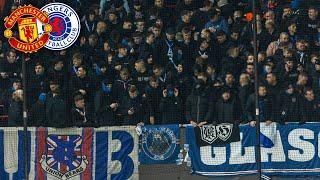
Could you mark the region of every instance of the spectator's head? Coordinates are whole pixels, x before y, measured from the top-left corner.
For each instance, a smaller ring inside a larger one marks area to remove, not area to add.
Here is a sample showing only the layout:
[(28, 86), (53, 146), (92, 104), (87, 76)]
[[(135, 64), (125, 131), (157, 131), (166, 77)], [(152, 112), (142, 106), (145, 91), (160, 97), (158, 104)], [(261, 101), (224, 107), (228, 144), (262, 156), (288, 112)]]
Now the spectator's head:
[(249, 84), (250, 80), (250, 76), (248, 74), (244, 73), (242, 73), (239, 78), (239, 82), (240, 86), (244, 86)]
[(235, 46), (230, 47), (227, 51), (227, 54), (231, 57), (235, 58), (239, 56), (240, 50), (239, 52), (239, 47)]
[(243, 16), (243, 14), (241, 10), (236, 10), (235, 12), (234, 10), (233, 16), (233, 20), (236, 22), (241, 20)]
[(268, 20), (265, 22), (265, 26), (266, 30), (269, 30), (270, 31), (275, 29), (275, 24), (273, 20)]
[(164, 4), (164, 1), (162, 0), (155, 0), (154, 3), (155, 6), (159, 8), (162, 8)]
[(264, 73), (268, 74), (269, 72), (270, 74), (273, 70), (273, 64), (271, 63), (265, 63), (263, 67)]
[(266, 21), (270, 20), (274, 21), (275, 19), (275, 15), (274, 11), (270, 10), (266, 12), (264, 18), (265, 16)]
[(183, 40), (186, 41), (190, 41), (191, 39), (191, 32), (189, 28), (186, 27), (182, 29)]
[(85, 101), (83, 96), (81, 95), (76, 95), (74, 98), (74, 103), (76, 108), (84, 109), (85, 107)]
[(283, 14), (282, 14), (284, 18), (287, 18), (291, 16), (293, 12), (290, 6), (285, 6), (283, 9)]
[(88, 21), (93, 22), (95, 19), (95, 14), (93, 10), (89, 10), (87, 14), (87, 16), (86, 16)]
[(254, 65), (251, 63), (247, 63), (246, 67), (245, 72), (251, 76), (254, 74)]
[(190, 16), (190, 12), (187, 10), (183, 10), (181, 13), (181, 20), (185, 23), (190, 23), (191, 17)]
[(292, 58), (294, 53), (292, 49), (288, 48), (284, 48), (283, 50), (283, 54), (284, 58)]
[(127, 47), (121, 44), (119, 44), (118, 47), (118, 52), (119, 54), (118, 55), (122, 56), (122, 57), (127, 55), (128, 51), (127, 53)]
[(292, 58), (286, 57), (284, 58), (285, 66), (291, 70), (292, 70), (294, 66), (294, 62)]
[(230, 39), (235, 42), (239, 40), (240, 34), (238, 29), (237, 28), (233, 28), (231, 31), (230, 35)]
[(137, 32), (133, 33), (132, 37), (134, 44), (140, 45), (142, 41), (142, 34), (140, 32), (136, 31)]
[(111, 10), (107, 12), (107, 17), (110, 22), (114, 22), (117, 21), (118, 18), (116, 12), (112, 10)]
[(316, 59), (315, 64), (315, 70), (319, 72), (320, 70), (320, 59)]
[(296, 43), (296, 48), (298, 51), (302, 51), (302, 52), (306, 50), (307, 48), (307, 42), (305, 40), (301, 39), (302, 40), (298, 40)]
[(291, 22), (288, 26), (288, 32), (291, 33), (296, 33), (297, 31), (297, 26), (296, 22)]
[(167, 29), (166, 32), (166, 38), (170, 41), (174, 40), (175, 36), (175, 32), (173, 28), (172, 29), (171, 27)]
[(151, 76), (149, 79), (149, 83), (150, 87), (155, 88), (153, 89), (158, 88), (159, 85), (158, 78), (154, 76)]
[(213, 3), (209, 0), (205, 0), (203, 4), (203, 8), (202, 9), (207, 12), (208, 11), (212, 9), (213, 5)]
[(266, 79), (266, 80), (269, 85), (276, 85), (277, 83), (277, 78), (275, 74), (271, 72), (267, 74)]
[(314, 53), (310, 55), (310, 60), (314, 65), (318, 60), (319, 62), (320, 57), (319, 54), (315, 53)]
[(308, 80), (308, 75), (305, 73), (300, 73), (298, 76), (297, 84), (303, 86), (305, 86), (307, 84)]
[(76, 73), (79, 78), (83, 78), (86, 77), (87, 73), (87, 71), (85, 67), (86, 66), (80, 66), (78, 69), (77, 73)]
[(130, 73), (128, 69), (126, 68), (122, 68), (120, 71), (120, 79), (124, 81), (127, 81), (129, 79), (130, 75)]
[(206, 50), (209, 46), (210, 45), (208, 41), (205, 39), (203, 39), (200, 44), (200, 48), (199, 46), (200, 50)]
[(14, 90), (22, 89), (22, 84), (20, 79), (15, 79), (12, 84), (13, 91)]
[(264, 62), (265, 61), (267, 56), (265, 51), (260, 51), (258, 54), (258, 62)]
[(161, 33), (161, 28), (162, 30), (161, 26), (158, 25), (158, 24), (154, 24), (156, 25), (153, 25), (151, 29), (153, 34), (154, 34), (155, 38), (156, 38), (160, 37)]
[(154, 65), (153, 68), (153, 72), (154, 76), (159, 77), (162, 75), (163, 69), (162, 67), (158, 65)]
[(15, 50), (13, 49), (9, 49), (6, 54), (6, 58), (9, 63), (15, 63), (17, 59), (17, 55)]
[(132, 25), (133, 25), (130, 19), (125, 19), (123, 23), (122, 28), (126, 30), (131, 30), (132, 29)]
[(44, 64), (42, 64), (38, 62), (39, 63), (36, 63), (35, 67), (34, 71), (35, 69), (35, 74), (38, 75), (43, 75), (45, 70), (44, 66), (42, 65)]
[(161, 18), (157, 18), (155, 24), (158, 25), (162, 30), (163, 26), (163, 22), (164, 23), (162, 19)]
[(254, 63), (254, 55), (250, 53), (250, 54), (247, 55), (246, 62), (249, 63)]
[(179, 73), (183, 73), (184, 69), (183, 64), (182, 65), (181, 63), (177, 65), (177, 72)]
[(64, 63), (62, 59), (58, 58), (57, 57), (54, 61), (54, 67), (53, 65), (54, 69), (54, 70), (59, 71), (61, 71), (63, 69), (64, 65)]
[(149, 44), (153, 44), (155, 40), (155, 36), (154, 33), (150, 32), (149, 31), (146, 35), (146, 42)]
[(212, 75), (216, 73), (216, 69), (213, 65), (209, 64), (207, 66), (206, 72), (211, 78)]
[(19, 89), (17, 90), (15, 90), (12, 95), (12, 99), (15, 101), (19, 102), (20, 100), (20, 102), (23, 101), (23, 90)]
[(142, 19), (138, 19), (135, 21), (136, 31), (141, 32), (143, 32), (145, 28), (145, 21)]
[(208, 78), (207, 75), (207, 73), (205, 72), (199, 72), (197, 75), (197, 80), (201, 82), (206, 83)]
[(279, 39), (280, 43), (288, 43), (289, 41), (289, 37), (288, 33), (284, 32), (283, 32), (281, 33), (280, 34)]
[(313, 89), (309, 88), (306, 88), (304, 92), (304, 96), (307, 101), (313, 101), (315, 99)]
[(108, 67), (105, 61), (102, 61), (98, 63), (98, 67), (99, 67), (102, 74), (105, 74), (107, 71), (107, 67)]
[(211, 35), (211, 33), (209, 29), (202, 29), (201, 34), (200, 32), (200, 37), (204, 39), (209, 39)]
[(135, 69), (137, 72), (141, 72), (142, 73), (146, 71), (146, 69), (144, 61), (141, 59), (140, 59), (136, 61), (135, 64)]
[(97, 24), (97, 26), (96, 31), (98, 35), (99, 33), (99, 35), (106, 32), (107, 28), (107, 24), (103, 21), (99, 21)]
[(98, 42), (98, 38), (96, 34), (91, 34), (90, 36), (89, 34), (88, 42), (90, 46), (95, 47), (96, 46)]
[(225, 76), (225, 84), (228, 86), (232, 86), (235, 80), (234, 81), (234, 77), (232, 73), (228, 72), (227, 72)]
[(212, 22), (214, 22), (218, 21), (219, 17), (219, 15), (217, 11), (218, 10), (212, 9), (209, 13), (209, 17)]
[(267, 95), (267, 89), (265, 85), (264, 84), (260, 84), (258, 87), (258, 95), (261, 97), (263, 97)]
[(184, 4), (187, 5), (191, 5), (193, 0), (184, 0)]
[(138, 95), (138, 90), (136, 86), (135, 85), (131, 85), (128, 90), (130, 98), (133, 99), (135, 99)]
[(227, 39), (226, 33), (224, 31), (220, 30), (221, 31), (217, 31), (216, 36), (218, 43), (220, 44), (224, 43)]
[(316, 20), (318, 16), (318, 12), (317, 8), (313, 7), (310, 7), (308, 10), (308, 17), (312, 20)]
[(293, 84), (289, 83), (288, 85), (287, 83), (286, 90), (285, 88), (286, 93), (290, 95), (291, 94), (293, 94), (295, 89), (294, 88)]
[(103, 46), (103, 50), (106, 51), (110, 51), (111, 49), (109, 41), (105, 40), (107, 41), (104, 41)]
[(53, 93), (58, 93), (59, 91), (60, 86), (56, 80), (52, 80), (51, 79), (50, 84), (49, 88), (50, 86), (50, 91)]
[(83, 61), (83, 54), (79, 53), (75, 53), (72, 57), (72, 62), (74, 67), (78, 67), (77, 68), (81, 66)]
[(142, 10), (141, 9), (141, 2), (138, 0), (134, 1), (134, 2), (133, 6), (134, 4), (134, 9), (138, 11)]

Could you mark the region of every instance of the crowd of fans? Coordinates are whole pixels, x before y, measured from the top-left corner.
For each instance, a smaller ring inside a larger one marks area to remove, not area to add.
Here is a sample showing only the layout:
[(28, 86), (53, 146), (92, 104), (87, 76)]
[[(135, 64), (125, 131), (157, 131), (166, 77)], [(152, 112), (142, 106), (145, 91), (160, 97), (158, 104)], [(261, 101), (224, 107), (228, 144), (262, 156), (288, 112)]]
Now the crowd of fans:
[[(27, 95), (26, 101), (28, 109), (28, 126), (66, 127), (136, 125), (140, 123), (153, 124), (188, 123), (199, 125), (222, 122), (255, 124), (254, 65), (253, 45), (252, 0), (101, 0), (70, 0), (62, 1), (75, 9), (81, 19), (81, 33), (76, 44), (66, 50), (54, 51), (43, 49), (31, 55), (18, 52), (12, 49), (3, 37), (0, 42), (0, 104), (4, 105), (1, 113), (8, 114), (8, 121), (2, 122), (3, 126), (23, 126), (22, 114), (23, 92)], [(320, 20), (318, 0), (257, 0), (257, 27), (258, 53), (257, 65), (258, 77), (258, 93), (259, 117), (261, 121), (282, 123), (294, 121), (301, 123), (320, 120), (320, 103), (318, 99), (320, 91)], [(1, 16), (5, 17), (22, 3), (32, 4), (39, 7), (54, 1), (7, 0), (0, 3)], [(21, 78), (21, 63), (26, 60), (26, 87), (22, 87)]]

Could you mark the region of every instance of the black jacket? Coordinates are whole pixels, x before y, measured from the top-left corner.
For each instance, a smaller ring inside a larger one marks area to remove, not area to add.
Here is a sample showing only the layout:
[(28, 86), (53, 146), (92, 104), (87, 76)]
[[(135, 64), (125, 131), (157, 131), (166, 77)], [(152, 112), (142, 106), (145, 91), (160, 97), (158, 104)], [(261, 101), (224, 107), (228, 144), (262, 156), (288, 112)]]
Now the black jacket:
[(279, 108), (280, 114), (280, 123), (289, 122), (300, 122), (301, 120), (301, 112), (300, 108), (301, 104), (301, 98), (297, 93), (289, 94), (284, 91), (280, 94)]
[[(263, 97), (259, 96), (258, 98), (259, 108), (260, 109), (259, 118), (261, 122), (268, 120), (274, 121), (273, 118), (272, 102), (272, 98), (269, 96), (267, 95)], [(253, 94), (251, 95), (250, 95), (247, 101), (246, 108), (246, 116), (248, 121), (255, 121), (255, 95)]]
[(36, 126), (34, 127), (44, 126), (42, 127), (46, 126), (46, 104), (38, 101), (37, 102), (33, 104), (30, 110), (28, 122), (29, 127), (30, 126)]
[(214, 114), (214, 122), (218, 124), (223, 123), (228, 123), (239, 124), (241, 120), (242, 114), (242, 109), (239, 100), (235, 97), (230, 97), (230, 99), (226, 101), (221, 98), (215, 103)]
[(320, 105), (319, 101), (315, 100), (311, 101), (309, 101), (304, 98), (302, 101), (300, 109), (301, 109), (302, 113), (302, 122), (319, 122), (320, 112)]
[(166, 97), (161, 99), (159, 109), (162, 115), (162, 124), (173, 124), (182, 123), (183, 121), (183, 107), (182, 102), (180, 97), (179, 96), (177, 97)]
[(188, 96), (186, 103), (186, 117), (187, 121), (193, 120), (197, 123), (203, 122), (206, 121), (209, 123), (213, 120), (212, 117), (214, 105), (213, 101), (210, 94), (210, 88), (208, 87), (204, 87), (203, 89), (199, 89), (199, 90), (194, 89), (192, 93)]
[(116, 111), (115, 111), (112, 109), (110, 107), (111, 104), (116, 102), (116, 99), (112, 93), (106, 93), (101, 90), (100, 90), (96, 92), (96, 93), (94, 101), (95, 107), (95, 119), (98, 126), (113, 126), (118, 125), (115, 119)]
[[(125, 95), (127, 96), (123, 96), (122, 101), (121, 99), (119, 109), (121, 113), (123, 118), (123, 122), (122, 125), (136, 125), (140, 122), (144, 122), (145, 120), (145, 110), (146, 110), (142, 101), (142, 98), (139, 96), (133, 99), (128, 96), (130, 95)], [(131, 115), (128, 114), (129, 109), (131, 109), (135, 112)]]
[(76, 107), (73, 107), (71, 110), (71, 115), (73, 126), (80, 127), (88, 127), (93, 126), (90, 110), (89, 110), (90, 108), (81, 109)]
[(47, 126), (50, 127), (58, 127), (56, 128), (70, 127), (71, 125), (71, 123), (68, 117), (67, 111), (68, 112), (67, 108), (67, 104), (65, 98), (60, 94), (57, 95), (53, 97), (52, 93), (51, 92), (47, 94), (46, 112)]
[(23, 120), (22, 111), (23, 113), (22, 106), (22, 102), (20, 101), (16, 101), (12, 99), (11, 98), (9, 105), (8, 122), (8, 126), (11, 127), (19, 126), (23, 126)]

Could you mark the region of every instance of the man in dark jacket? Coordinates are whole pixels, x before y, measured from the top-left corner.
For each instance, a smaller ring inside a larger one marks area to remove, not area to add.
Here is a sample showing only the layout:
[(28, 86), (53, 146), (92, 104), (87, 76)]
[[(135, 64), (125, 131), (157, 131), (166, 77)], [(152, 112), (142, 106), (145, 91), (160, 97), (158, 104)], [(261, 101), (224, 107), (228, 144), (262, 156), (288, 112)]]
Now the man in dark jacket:
[(116, 122), (116, 112), (119, 106), (117, 101), (115, 97), (112, 85), (112, 81), (111, 81), (106, 80), (101, 83), (99, 90), (96, 92), (94, 101), (95, 107), (95, 118), (97, 126), (111, 126), (120, 125), (120, 124)]
[(213, 123), (215, 124), (226, 123), (238, 124), (241, 122), (242, 114), (242, 110), (241, 105), (237, 97), (237, 96), (232, 95), (232, 94), (228, 88), (223, 88), (221, 96), (218, 100), (215, 105), (214, 112), (214, 119)]
[(73, 126), (80, 127), (89, 127), (93, 125), (90, 112), (90, 108), (87, 108), (86, 106), (84, 97), (81, 95), (76, 95), (74, 98), (74, 106), (71, 110), (71, 115)]
[(183, 116), (182, 111), (183, 113), (183, 108), (182, 101), (179, 94), (179, 90), (178, 89), (173, 87), (170, 85), (168, 85), (166, 89), (163, 90), (163, 97), (160, 102), (159, 109), (162, 115), (162, 124), (173, 124), (182, 123), (183, 121)]
[(46, 93), (41, 93), (38, 98), (37, 102), (32, 105), (30, 111), (29, 115), (28, 124), (30, 126), (36, 126), (34, 127), (44, 126), (42, 127), (46, 126), (46, 95), (47, 97)]
[[(267, 89), (265, 85), (261, 84), (260, 83), (258, 90), (258, 97), (259, 115), (258, 119), (259, 117), (260, 122), (266, 122), (268, 126), (269, 125), (275, 120), (273, 120), (272, 101), (271, 97), (267, 94)], [(255, 126), (256, 123), (255, 118), (255, 95), (253, 94), (251, 95), (250, 95), (247, 101), (246, 108), (246, 116), (251, 126)]]
[(8, 126), (11, 127), (19, 126), (23, 126), (22, 108), (23, 98), (23, 90), (20, 89), (13, 92), (12, 97), (10, 100), (9, 105), (8, 122)]
[(320, 104), (319, 102), (315, 97), (313, 90), (310, 88), (306, 88), (306, 89), (304, 92), (304, 97), (302, 101), (300, 109), (301, 109), (302, 113), (302, 123), (305, 122), (317, 122), (320, 116)]
[(144, 104), (142, 101), (142, 97), (140, 96), (139, 95), (137, 87), (134, 85), (132, 85), (129, 89), (127, 95), (122, 97), (122, 99), (120, 102), (120, 104), (119, 109), (123, 117), (123, 121), (122, 125), (136, 125), (139, 123), (144, 122), (145, 118), (144, 119), (145, 113), (144, 114), (145, 110)]
[(144, 96), (147, 98), (148, 106), (149, 104), (148, 108), (149, 112), (148, 113), (149, 119), (149, 123), (152, 124), (160, 124), (162, 119), (161, 116), (161, 114), (159, 110), (159, 106), (161, 98), (162, 87), (159, 85), (159, 81), (155, 76), (151, 76), (149, 80), (149, 85), (145, 88), (145, 92)]
[(46, 126), (51, 127), (55, 127), (59, 128), (70, 127), (71, 125), (70, 120), (69, 122), (67, 113), (68, 111), (67, 106), (66, 99), (61, 91), (60, 86), (57, 81), (50, 81), (50, 91), (47, 96), (46, 109)]
[(196, 125), (201, 126), (210, 122), (211, 124), (214, 105), (213, 101), (211, 97), (211, 89), (206, 82), (207, 80), (205, 73), (199, 73), (196, 85), (195, 86), (192, 93), (188, 96), (186, 103), (186, 118), (189, 123), (193, 125)]
[(1, 88), (3, 88), (5, 89), (9, 87), (13, 80), (19, 77), (20, 76), (21, 68), (21, 62), (18, 61), (17, 54), (15, 50), (14, 49), (10, 49), (6, 54), (6, 58), (2, 61), (0, 61), (0, 80)]
[(293, 85), (292, 84), (288, 84), (285, 90), (280, 93), (279, 109), (280, 111), (280, 123), (291, 122), (300, 122), (301, 120), (301, 110), (299, 109), (301, 105), (301, 101), (300, 97), (296, 91), (295, 90)]

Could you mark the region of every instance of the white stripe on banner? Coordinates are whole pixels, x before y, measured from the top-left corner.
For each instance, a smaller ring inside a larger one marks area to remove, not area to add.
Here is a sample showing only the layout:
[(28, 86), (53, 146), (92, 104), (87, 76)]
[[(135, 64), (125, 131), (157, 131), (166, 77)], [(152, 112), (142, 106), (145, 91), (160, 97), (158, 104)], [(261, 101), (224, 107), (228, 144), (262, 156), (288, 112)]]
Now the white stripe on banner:
[(96, 156), (96, 133), (93, 133), (92, 136), (93, 136), (92, 139), (93, 143), (92, 141), (92, 153), (93, 151), (92, 156), (92, 178), (93, 180), (97, 179), (95, 177), (95, 170), (96, 164), (95, 166)]
[(14, 173), (18, 171), (18, 143), (19, 141), (18, 136), (18, 132), (17, 128), (5, 128), (4, 131), (4, 167), (6, 172), (9, 173), (9, 179), (11, 180), (13, 176)]
[(36, 162), (35, 164), (36, 160), (36, 154), (35, 156), (36, 152), (35, 148), (36, 146), (36, 133), (35, 128), (28, 128), (28, 130), (30, 134), (30, 141), (29, 143), (31, 147), (31, 150), (29, 155), (30, 157), (30, 164), (29, 179), (32, 180), (36, 180), (35, 177), (35, 170)]
[(250, 171), (244, 171), (228, 172), (211, 172), (195, 171), (195, 172), (203, 175), (212, 176), (226, 176), (230, 175), (228, 176), (233, 175), (231, 176), (238, 175), (253, 174), (257, 173), (257, 170), (252, 170)]

